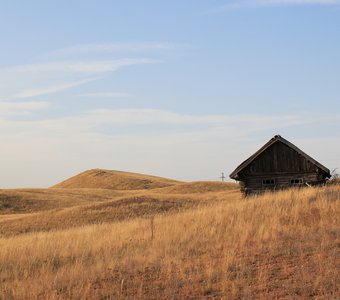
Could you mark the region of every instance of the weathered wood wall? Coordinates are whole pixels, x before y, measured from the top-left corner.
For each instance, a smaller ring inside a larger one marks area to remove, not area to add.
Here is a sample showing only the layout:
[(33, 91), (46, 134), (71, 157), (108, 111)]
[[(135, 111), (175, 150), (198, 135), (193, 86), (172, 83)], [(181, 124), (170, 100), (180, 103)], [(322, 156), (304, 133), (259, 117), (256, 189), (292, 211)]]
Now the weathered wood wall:
[[(324, 183), (324, 179), (317, 174), (310, 173), (308, 174), (289, 174), (278, 176), (272, 176), (272, 175), (256, 177), (250, 177), (243, 180), (245, 181), (241, 181), (241, 189), (243, 192), (246, 188), (250, 192), (255, 191), (278, 190), (294, 186), (302, 186), (307, 184), (311, 185)], [(274, 184), (270, 185), (264, 185), (262, 180), (269, 180), (267, 179), (274, 180)], [(301, 179), (301, 183), (294, 183), (290, 182), (294, 179)]]
[[(294, 186), (310, 184), (310, 185), (322, 183), (325, 181), (324, 172), (304, 157), (286, 145), (280, 142), (277, 142), (263, 152), (250, 164), (244, 169), (239, 174), (241, 182), (241, 190), (247, 193), (260, 192), (268, 190), (276, 190)], [(272, 180), (274, 184), (264, 184), (262, 180)], [(290, 182), (294, 179), (301, 179), (301, 183), (298, 184)]]
[(311, 173), (318, 172), (318, 168), (304, 157), (283, 143), (277, 142), (267, 149), (261, 154), (246, 168), (242, 172), (242, 174), (248, 177), (250, 175), (258, 175), (270, 173), (272, 174), (275, 173), (279, 174), (286, 173)]

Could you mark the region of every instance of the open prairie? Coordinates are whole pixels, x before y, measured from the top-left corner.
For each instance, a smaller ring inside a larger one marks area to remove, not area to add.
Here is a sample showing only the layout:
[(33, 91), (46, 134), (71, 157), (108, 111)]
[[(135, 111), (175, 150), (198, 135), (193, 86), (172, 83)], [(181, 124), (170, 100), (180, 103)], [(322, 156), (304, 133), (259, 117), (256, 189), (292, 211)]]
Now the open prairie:
[(237, 184), (217, 182), (195, 182), (187, 183), (151, 176), (104, 170), (90, 170), (48, 189), (28, 189), (0, 190), (0, 299), (201, 299), (339, 299), (340, 292), (340, 185), (315, 188), (295, 189), (243, 199)]

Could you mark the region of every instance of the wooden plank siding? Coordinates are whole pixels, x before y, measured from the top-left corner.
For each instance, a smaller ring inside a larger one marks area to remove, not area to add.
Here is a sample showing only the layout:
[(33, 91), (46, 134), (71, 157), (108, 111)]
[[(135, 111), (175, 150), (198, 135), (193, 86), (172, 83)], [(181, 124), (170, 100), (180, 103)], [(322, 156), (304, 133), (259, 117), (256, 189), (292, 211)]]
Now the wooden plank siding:
[(279, 174), (286, 173), (306, 173), (317, 172), (318, 168), (313, 164), (302, 156), (287, 146), (281, 143), (275, 143), (269, 148), (264, 152), (257, 157), (253, 162), (240, 173), (240, 177), (243, 175), (247, 177), (250, 175), (258, 175), (271, 173), (271, 174), (275, 173)]
[[(294, 186), (296, 187), (300, 186), (313, 185), (319, 183), (323, 180), (317, 175), (319, 174), (310, 173), (308, 174), (292, 174), (278, 175), (268, 174), (263, 176), (253, 177), (249, 177), (242, 181), (242, 186), (241, 190), (244, 191), (247, 187), (248, 192), (257, 191), (261, 191), (260, 192), (268, 190), (278, 190)], [(262, 180), (267, 180), (270, 179), (274, 180), (274, 185), (264, 185)], [(301, 183), (292, 183), (293, 179), (301, 180)]]
[(240, 181), (241, 190), (246, 194), (257, 193), (269, 190), (278, 190), (294, 186), (313, 185), (325, 183), (326, 179), (330, 176), (330, 171), (280, 136), (276, 136), (256, 153), (238, 167), (229, 177)]

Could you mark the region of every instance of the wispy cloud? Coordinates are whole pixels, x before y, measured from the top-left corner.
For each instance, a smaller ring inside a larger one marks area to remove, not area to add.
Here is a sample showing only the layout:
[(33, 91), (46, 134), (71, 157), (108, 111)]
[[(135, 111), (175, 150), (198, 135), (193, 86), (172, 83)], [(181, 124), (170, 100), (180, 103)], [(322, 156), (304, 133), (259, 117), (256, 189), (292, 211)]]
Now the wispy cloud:
[(92, 93), (85, 93), (77, 95), (78, 97), (93, 98), (126, 98), (132, 96), (128, 93), (118, 92), (94, 92)]
[[(0, 68), (0, 90), (4, 99), (26, 98), (56, 93), (71, 89), (91, 82), (99, 78), (88, 78), (97, 75), (103, 78), (122, 68), (149, 64), (162, 63), (163, 60), (140, 56), (141, 57), (126, 57), (127, 52), (136, 51), (144, 51), (149, 55), (148, 51), (169, 49), (173, 47), (170, 43), (109, 43), (77, 45), (59, 50), (55, 53), (74, 54), (74, 57), (59, 57), (48, 55), (35, 63), (16, 65), (3, 68)], [(82, 97), (118, 98), (127, 97), (127, 93), (100, 93), (96, 91), (95, 93), (80, 93)], [(112, 52), (123, 51), (119, 55), (124, 57), (112, 59)], [(107, 56), (102, 55), (101, 52), (108, 52)]]
[[(111, 168), (155, 174), (187, 180), (202, 179), (214, 180), (221, 170), (231, 171), (235, 166), (259, 147), (275, 133), (282, 133), (286, 138), (294, 137), (299, 126), (306, 129), (315, 124), (324, 129), (333, 124), (339, 124), (339, 115), (297, 115), (208, 115), (194, 115), (154, 109), (97, 109), (66, 117), (53, 117), (37, 120), (0, 119), (0, 133), (2, 140), (0, 163), (3, 169), (12, 170), (13, 165), (26, 166), (27, 172), (16, 172), (11, 180), (6, 173), (0, 174), (2, 185), (10, 186), (27, 185), (27, 177), (31, 178), (30, 186), (50, 185), (64, 177), (69, 173), (95, 167)], [(340, 162), (337, 154), (340, 150), (340, 141), (339, 136), (324, 143), (315, 134), (313, 144), (304, 146), (303, 140), (297, 144), (310, 153), (317, 153), (316, 158), (329, 167), (338, 166)], [(332, 145), (332, 152), (324, 152), (324, 144)], [(31, 104), (33, 108), (40, 105)], [(31, 171), (31, 176), (27, 175)]]
[(256, 0), (253, 2), (257, 2), (257, 4), (262, 5), (306, 5), (311, 4), (328, 5), (332, 5), (339, 4), (339, 1), (337, 0)]
[(340, 5), (340, 0), (238, 0), (234, 1), (231, 1), (225, 4), (220, 6), (214, 7), (206, 11), (207, 14), (212, 13), (219, 13), (236, 9), (249, 8), (277, 6), (292, 6), (315, 5)]
[(81, 80), (71, 82), (58, 85), (51, 86), (40, 88), (25, 90), (21, 92), (14, 95), (15, 98), (27, 98), (44, 95), (60, 92), (76, 87), (92, 82), (99, 79), (97, 76), (96, 78), (92, 78)]
[(48, 108), (51, 105), (47, 102), (42, 101), (20, 102), (16, 102), (2, 101), (4, 102), (0, 102), (0, 117), (4, 117), (16, 115), (25, 115), (30, 113), (36, 111)]
[(93, 61), (79, 62), (73, 62), (75, 61), (65, 62), (66, 61), (59, 62), (39, 63), (35, 64), (23, 65), (11, 67), (5, 70), (18, 73), (30, 73), (53, 72), (64, 72), (87, 73), (102, 73), (115, 71), (122, 67), (127, 66), (145, 64), (156, 63), (160, 62), (159, 60), (149, 59), (120, 59), (116, 60)]
[(198, 115), (182, 114), (165, 110), (153, 109), (95, 109), (83, 115), (83, 118), (91, 122), (97, 122), (115, 124), (138, 125), (146, 124), (153, 125), (167, 124), (178, 125), (219, 125), (223, 124), (226, 125), (237, 124), (241, 122), (244, 124), (248, 124), (254, 127), (265, 126), (267, 127), (279, 123), (291, 126), (296, 125), (301, 122), (297, 117), (289, 115), (281, 116), (268, 116), (262, 117), (251, 115), (239, 115), (235, 116), (225, 115)]
[[(86, 84), (99, 79), (111, 72), (114, 72), (121, 68), (130, 66), (157, 63), (161, 61), (152, 59), (118, 59), (116, 60), (109, 60), (91, 61), (79, 62), (69, 61), (41, 63), (15, 66), (4, 69), (0, 69), (0, 79), (3, 79), (0, 84), (5, 89), (12, 86), (12, 90), (18, 90), (15, 92), (4, 96), (12, 98), (25, 98), (39, 96), (63, 91)], [(106, 94), (96, 95), (102, 97), (126, 97), (126, 94)], [(88, 78), (89, 75), (95, 75), (95, 74), (102, 77)], [(88, 94), (87, 97), (92, 97), (97, 96), (94, 94)], [(66, 81), (65, 83), (57, 84), (57, 82), (62, 82)], [(36, 86), (36, 88), (31, 88), (28, 86)], [(75, 77), (79, 80), (72, 81)]]
[(107, 53), (118, 52), (137, 52), (165, 50), (172, 50), (176, 48), (174, 44), (162, 42), (136, 43), (124, 43), (99, 43), (85, 44), (75, 45), (56, 50), (49, 53), (49, 55), (56, 56), (63, 56), (77, 54)]
[[(182, 131), (190, 128), (190, 131), (201, 132), (202, 128), (206, 130), (215, 129), (209, 132), (210, 136), (215, 130), (224, 129), (222, 131), (227, 129), (233, 132), (248, 132), (257, 131), (269, 128), (283, 128), (301, 125), (310, 122), (310, 118), (301, 118), (301, 116), (290, 115), (274, 116), (244, 115), (195, 115), (178, 113), (165, 110), (155, 109), (94, 109), (75, 116), (38, 121), (36, 122), (43, 124), (43, 128), (50, 130), (60, 130), (61, 132), (71, 127), (75, 130), (90, 132), (96, 132), (97, 129), (103, 126), (114, 129), (116, 126), (130, 128), (133, 132), (145, 125), (151, 132), (161, 130), (167, 130), (172, 127)], [(128, 135), (130, 133), (124, 132)]]

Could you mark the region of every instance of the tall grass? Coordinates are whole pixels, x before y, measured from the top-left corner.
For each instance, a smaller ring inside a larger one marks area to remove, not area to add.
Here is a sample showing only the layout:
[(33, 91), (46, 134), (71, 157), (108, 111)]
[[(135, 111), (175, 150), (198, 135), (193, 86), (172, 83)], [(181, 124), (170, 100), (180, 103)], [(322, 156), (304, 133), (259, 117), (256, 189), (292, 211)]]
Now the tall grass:
[(296, 298), (337, 299), (340, 295), (340, 204), (340, 186), (335, 187), (292, 190), (245, 199), (235, 197), (235, 201), (215, 202), (209, 206), (198, 207), (178, 213), (156, 216), (153, 220), (153, 239), (151, 238), (150, 219), (141, 218), (110, 224), (100, 224), (69, 229), (27, 234), (0, 239), (0, 299), (155, 299), (174, 299), (212, 297), (228, 299), (251, 299)]

